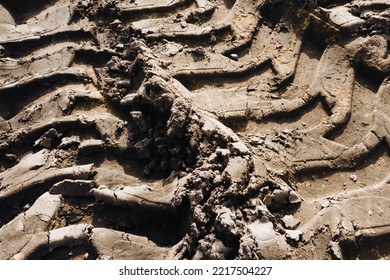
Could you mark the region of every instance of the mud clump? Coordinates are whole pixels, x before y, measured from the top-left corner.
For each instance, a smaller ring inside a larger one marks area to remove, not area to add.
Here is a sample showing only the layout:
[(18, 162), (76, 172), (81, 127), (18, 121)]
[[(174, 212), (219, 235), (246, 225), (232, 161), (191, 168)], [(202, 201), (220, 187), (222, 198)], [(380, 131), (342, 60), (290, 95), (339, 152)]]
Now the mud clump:
[(150, 1), (72, 0), (57, 0), (22, 9), (11, 1), (4, 1), (0, 8), (0, 210), (0, 259), (363, 259), (389, 259), (389, 174), (390, 113), (389, 100), (390, 85), (389, 28), (389, 1), (350, 1), (343, 5), (338, 1), (258, 1), (236, 0)]

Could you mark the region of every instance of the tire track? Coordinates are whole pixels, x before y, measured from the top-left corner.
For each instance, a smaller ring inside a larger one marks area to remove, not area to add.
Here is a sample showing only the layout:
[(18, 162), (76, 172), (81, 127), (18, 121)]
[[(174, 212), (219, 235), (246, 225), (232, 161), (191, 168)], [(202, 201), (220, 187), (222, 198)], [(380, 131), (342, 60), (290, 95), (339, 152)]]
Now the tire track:
[[(20, 22), (22, 11), (14, 21), (15, 8), (7, 12), (10, 2), (0, 6), (2, 55), (0, 59), (0, 152), (2, 156), (0, 179), (0, 211), (6, 213), (0, 221), (0, 242), (6, 247), (0, 258), (9, 259), (41, 258), (188, 259), (277, 259), (388, 258), (388, 242), (379, 248), (371, 244), (387, 238), (389, 206), (386, 168), (389, 144), (389, 74), (387, 1), (375, 3), (320, 1), (202, 1), (70, 1), (60, 0), (30, 13), (37, 15)], [(21, 224), (30, 233), (23, 235), (19, 220), (24, 216), (39, 220), (40, 226), (35, 228), (27, 219)], [(5, 241), (12, 231), (23, 237), (16, 241)], [(365, 252), (367, 246), (373, 248), (372, 255)], [(363, 116), (362, 103), (369, 103)]]
[[(10, 107), (17, 106), (19, 110), (3, 106), (1, 126), (1, 152), (3, 156), (0, 193), (1, 211), (8, 212), (1, 221), (0, 241), (4, 244), (1, 259), (41, 258), (57, 248), (58, 255), (65, 247), (70, 253), (73, 247), (84, 247), (85, 254), (74, 258), (152, 258), (165, 256), (169, 250), (143, 238), (121, 232), (115, 234), (107, 229), (93, 226), (101, 219), (96, 212), (101, 211), (100, 217), (107, 215), (105, 203), (117, 205), (106, 193), (113, 192), (115, 198), (120, 195), (121, 206), (115, 212), (127, 207), (139, 208), (146, 221), (160, 216), (173, 193), (168, 188), (169, 182), (143, 181), (125, 173), (123, 166), (114, 159), (106, 163), (111, 154), (128, 155), (129, 127), (129, 117), (119, 110), (114, 110), (99, 89), (100, 85), (94, 67), (105, 65), (116, 52), (108, 49), (100, 49), (95, 40), (62, 41), (61, 34), (68, 34), (68, 38), (78, 37), (81, 31), (91, 33), (94, 23), (83, 20), (73, 20), (77, 1), (57, 1), (54, 5), (49, 6), (35, 17), (27, 20), (25, 24), (13, 25), (7, 23), (1, 24), (5, 55), (1, 62), (1, 86), (2, 98)], [(96, 202), (92, 213), (82, 218), (90, 223), (75, 225), (78, 221), (68, 209), (73, 209), (72, 199), (82, 196), (93, 197), (106, 203)], [(45, 221), (47, 226), (37, 227), (26, 219), (23, 228), (30, 227), (32, 233), (27, 235), (19, 226), (18, 217), (29, 215), (31, 209), (39, 209), (31, 214), (32, 218)], [(139, 244), (144, 252), (130, 251), (123, 253), (112, 249), (112, 242), (126, 246)], [(53, 199), (57, 202), (55, 211), (45, 219), (40, 211), (48, 207)], [(14, 51), (14, 58), (7, 55), (19, 47), (33, 50), (20, 58)], [(11, 231), (15, 236), (24, 235), (18, 242), (19, 246), (15, 246), (13, 239), (6, 240)], [(47, 86), (38, 94), (33, 91), (42, 83)], [(111, 221), (107, 221), (99, 226), (112, 228)], [(118, 221), (124, 229), (132, 228), (124, 222)], [(161, 250), (161, 255), (146, 253), (146, 248), (155, 253)], [(167, 215), (172, 218), (176, 215), (174, 208)], [(163, 195), (167, 196), (166, 201), (160, 202)], [(168, 224), (167, 219), (163, 218), (161, 223)], [(2, 14), (7, 11), (2, 6)], [(54, 41), (48, 43), (49, 36)], [(20, 91), (29, 91), (30, 95)]]

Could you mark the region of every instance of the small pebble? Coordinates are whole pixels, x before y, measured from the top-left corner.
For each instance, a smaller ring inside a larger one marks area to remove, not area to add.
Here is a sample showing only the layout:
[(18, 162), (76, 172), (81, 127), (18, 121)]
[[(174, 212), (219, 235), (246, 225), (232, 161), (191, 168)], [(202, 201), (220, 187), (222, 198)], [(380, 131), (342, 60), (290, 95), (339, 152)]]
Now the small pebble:
[(234, 59), (232, 60), (238, 61), (238, 55), (233, 53), (233, 54), (230, 55), (231, 59)]
[(120, 43), (121, 44), (117, 44), (115, 48), (121, 50), (125, 49), (124, 48), (124, 44)]

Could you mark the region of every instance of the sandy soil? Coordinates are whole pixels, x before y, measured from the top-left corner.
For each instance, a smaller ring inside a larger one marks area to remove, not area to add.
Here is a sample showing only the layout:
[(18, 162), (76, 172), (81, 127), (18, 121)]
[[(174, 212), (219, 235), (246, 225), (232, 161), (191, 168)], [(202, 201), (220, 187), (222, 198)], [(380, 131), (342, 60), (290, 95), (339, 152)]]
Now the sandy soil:
[(390, 1), (274, 0), (39, 0), (30, 5), (22, 0), (0, 0), (0, 259), (390, 259), (390, 97), (390, 59), (389, 55)]

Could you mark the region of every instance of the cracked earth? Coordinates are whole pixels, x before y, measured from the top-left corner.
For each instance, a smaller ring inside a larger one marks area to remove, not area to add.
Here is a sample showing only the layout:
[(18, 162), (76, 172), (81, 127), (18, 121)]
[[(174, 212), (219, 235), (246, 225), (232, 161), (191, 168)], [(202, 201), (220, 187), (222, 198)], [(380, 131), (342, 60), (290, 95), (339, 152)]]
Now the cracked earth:
[(79, 0), (38, 0), (31, 3), (21, 0), (0, 0), (0, 259), (390, 259), (390, 55), (390, 0), (356, 0), (352, 1), (320, 0)]

